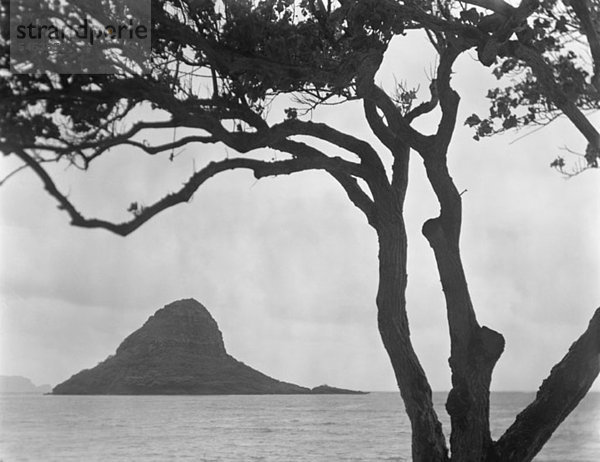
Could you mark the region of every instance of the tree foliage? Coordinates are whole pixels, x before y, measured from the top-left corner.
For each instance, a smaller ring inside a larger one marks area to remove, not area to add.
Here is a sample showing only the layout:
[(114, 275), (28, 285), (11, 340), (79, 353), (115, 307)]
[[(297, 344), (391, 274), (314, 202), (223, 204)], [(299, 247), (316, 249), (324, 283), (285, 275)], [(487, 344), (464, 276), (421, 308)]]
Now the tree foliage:
[[(569, 117), (587, 139), (584, 168), (597, 168), (600, 154), (597, 131), (587, 124), (577, 109), (583, 113), (590, 113), (600, 109), (600, 44), (599, 40), (600, 20), (600, 8), (596, 3), (577, 0), (569, 2), (561, 2), (557, 0), (547, 0), (542, 2), (528, 22), (523, 24), (516, 33), (518, 39), (507, 42), (507, 49), (501, 49), (492, 73), (505, 84), (489, 91), (490, 108), (488, 116), (473, 115), (467, 119), (466, 124), (476, 127), (475, 139), (515, 128), (548, 124), (564, 113)], [(552, 165), (567, 174), (578, 172), (565, 170), (565, 162), (559, 157)]]

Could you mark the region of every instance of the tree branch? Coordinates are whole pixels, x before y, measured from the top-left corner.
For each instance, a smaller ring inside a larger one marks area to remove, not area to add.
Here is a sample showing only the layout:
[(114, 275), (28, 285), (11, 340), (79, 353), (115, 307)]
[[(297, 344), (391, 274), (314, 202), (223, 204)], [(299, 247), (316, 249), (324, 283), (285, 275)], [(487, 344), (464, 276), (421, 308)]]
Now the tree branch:
[(219, 141), (211, 136), (189, 136), (178, 139), (172, 142), (153, 146), (132, 140), (128, 140), (122, 144), (130, 145), (141, 149), (150, 155), (154, 155), (193, 143), (215, 143)]
[(395, 133), (386, 125), (378, 113), (376, 104), (372, 101), (363, 98), (363, 109), (367, 122), (373, 133), (393, 154), (395, 150), (397, 141)]
[(374, 225), (376, 224), (376, 217), (374, 204), (372, 200), (363, 190), (355, 178), (345, 173), (338, 171), (328, 171), (334, 179), (335, 178), (344, 189), (348, 197), (354, 205), (362, 211), (365, 215), (369, 224)]
[(69, 215), (73, 226), (88, 228), (98, 228), (105, 229), (121, 236), (130, 234), (157, 214), (180, 203), (188, 202), (199, 187), (210, 178), (221, 172), (240, 168), (252, 170), (257, 179), (269, 176), (284, 175), (312, 169), (319, 169), (347, 174), (344, 163), (340, 163), (340, 159), (325, 157), (318, 159), (313, 158), (295, 159), (271, 162), (267, 162), (254, 159), (233, 158), (210, 163), (201, 170), (193, 174), (180, 190), (167, 195), (150, 206), (142, 207), (131, 220), (120, 223), (115, 223), (99, 219), (87, 219), (77, 210), (68, 197), (62, 194), (46, 170), (32, 157), (23, 150), (16, 149), (12, 151), (41, 179), (47, 192), (58, 201), (60, 209), (65, 210)]
[[(321, 123), (306, 122), (295, 119), (291, 119), (253, 133), (231, 133), (226, 130), (217, 122), (212, 121), (208, 124), (204, 124), (200, 126), (211, 133), (215, 139), (222, 141), (230, 147), (242, 153), (261, 147), (269, 147), (289, 153), (296, 157), (314, 159), (321, 162), (329, 158), (320, 151), (304, 143), (288, 139), (288, 137), (301, 135), (310, 136), (327, 142), (353, 153), (359, 157), (361, 163), (357, 164), (338, 158), (337, 162), (341, 173), (343, 165), (343, 174), (363, 178), (368, 185), (375, 199), (386, 193), (387, 178), (383, 164), (376, 151), (366, 142)], [(342, 187), (354, 189), (346, 178)], [(362, 211), (369, 216), (373, 213), (361, 207)], [(364, 204), (364, 200), (360, 199), (357, 203)]]
[(360, 139), (337, 130), (323, 123), (306, 122), (295, 119), (290, 119), (271, 127), (269, 131), (275, 136), (285, 137), (297, 135), (306, 135), (320, 139), (346, 150), (358, 156), (361, 161), (364, 165), (371, 166), (378, 170), (381, 174), (385, 171), (380, 158), (370, 144)]
[(476, 6), (490, 10), (503, 15), (504, 16), (509, 16), (515, 11), (515, 7), (514, 7), (503, 0), (464, 0), (464, 3), (470, 4)]
[(561, 423), (586, 395), (600, 371), (600, 308), (594, 314), (587, 329), (571, 347), (563, 359), (553, 367), (549, 375), (541, 385), (534, 401), (518, 415), (515, 421), (495, 445), (495, 450), (499, 461), (531, 461)]
[(571, 99), (569, 99), (558, 84), (551, 69), (540, 54), (530, 47), (521, 44), (517, 42), (514, 51), (515, 56), (525, 62), (532, 70), (534, 74), (539, 81), (547, 90), (548, 97), (569, 119), (586, 139), (592, 151), (600, 154), (600, 134), (588, 119)]
[(439, 97), (442, 114), (435, 137), (436, 151), (441, 155), (445, 156), (454, 132), (460, 98), (457, 92), (451, 86), (452, 66), (462, 50), (460, 50), (449, 44), (441, 53), (440, 60), (437, 72), (436, 83), (438, 97)]
[(383, 114), (387, 122), (387, 126), (396, 136), (401, 135), (405, 141), (416, 149), (427, 144), (427, 137), (426, 137), (411, 127), (407, 120), (403, 117), (400, 111), (386, 92), (374, 83), (374, 79), (383, 59), (383, 52), (374, 52), (364, 58), (361, 64), (361, 70), (357, 78), (357, 95), (365, 101), (373, 103)]
[(15, 169), (0, 180), (0, 186), (2, 186), (12, 177), (21, 171), (28, 168), (29, 167), (25, 164)]
[[(429, 87), (431, 95), (430, 100), (422, 103), (417, 106), (408, 113), (405, 117), (410, 124), (413, 121), (417, 118), (434, 110), (437, 106), (439, 102), (439, 98), (437, 88), (437, 84), (436, 79), (433, 79)], [(439, 45), (438, 50), (439, 52)]]
[(369, 84), (364, 84), (362, 88), (361, 95), (363, 99), (369, 101), (382, 111), (387, 122), (388, 127), (395, 133), (399, 134), (404, 138), (405, 142), (409, 144), (417, 150), (425, 150), (429, 143), (428, 137), (420, 133), (410, 126), (408, 122), (402, 115), (389, 96), (378, 86), (372, 82)]
[(389, 149), (393, 156), (394, 160), (392, 168), (392, 179), (391, 183), (392, 189), (395, 195), (394, 201), (399, 204), (403, 205), (408, 183), (408, 165), (410, 153), (410, 146), (397, 137), (385, 124), (377, 112), (377, 106), (371, 101), (363, 100), (363, 106), (366, 119), (372, 131), (383, 144)]
[[(373, 200), (365, 193), (358, 183), (355, 177), (364, 178), (363, 170), (362, 166), (357, 166), (349, 170), (346, 160), (336, 159), (340, 166), (336, 168), (327, 169), (328, 173), (336, 179), (346, 192), (349, 198), (365, 215), (369, 223), (373, 223), (375, 216)], [(329, 158), (316, 149), (301, 142), (285, 139), (275, 144), (273, 147), (296, 157), (307, 156), (310, 158), (317, 158), (322, 157), (329, 160)]]
[(600, 32), (594, 23), (589, 0), (571, 0), (570, 5), (575, 13), (580, 23), (583, 34), (585, 35), (588, 41), (593, 62), (594, 71), (594, 75), (592, 79), (592, 83), (600, 93)]

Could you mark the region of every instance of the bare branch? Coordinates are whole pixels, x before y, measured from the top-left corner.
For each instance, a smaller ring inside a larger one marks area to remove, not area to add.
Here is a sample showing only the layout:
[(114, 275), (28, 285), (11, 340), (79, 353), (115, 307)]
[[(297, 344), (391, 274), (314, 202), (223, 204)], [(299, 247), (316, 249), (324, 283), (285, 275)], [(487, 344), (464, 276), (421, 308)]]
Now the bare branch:
[(43, 144), (37, 144), (34, 146), (25, 146), (28, 148), (55, 152), (59, 155), (63, 155), (93, 149), (93, 154), (86, 158), (88, 163), (92, 160), (108, 150), (114, 147), (125, 144), (135, 144), (130, 139), (143, 130), (150, 129), (173, 128), (179, 125), (178, 121), (172, 120), (167, 121), (147, 122), (136, 122), (130, 129), (123, 133), (101, 140), (87, 140), (80, 143), (74, 142), (64, 141), (62, 146)]
[(586, 395), (600, 371), (600, 308), (594, 314), (586, 330), (577, 341), (573, 343), (565, 357), (555, 366), (540, 387), (535, 399), (527, 408), (518, 415), (515, 421), (495, 445), (499, 460), (508, 461), (531, 461), (545, 443), (560, 424)]
[(375, 210), (374, 204), (370, 197), (366, 194), (360, 186), (355, 178), (345, 173), (337, 171), (328, 171), (338, 182), (344, 189), (352, 203), (362, 211), (371, 225), (375, 225), (376, 221)]
[(15, 175), (19, 172), (29, 167), (25, 164), (26, 165), (22, 165), (14, 170), (8, 174), (1, 180), (0, 181), (0, 186), (3, 186), (11, 177)]
[(211, 136), (188, 136), (179, 139), (172, 142), (154, 146), (147, 145), (143, 143), (131, 140), (122, 143), (140, 148), (148, 154), (153, 155), (187, 145), (193, 143), (214, 143), (219, 141)]
[[(338, 168), (328, 168), (327, 170), (338, 182), (345, 190), (349, 198), (365, 215), (371, 224), (374, 219), (374, 204), (372, 199), (362, 190), (355, 177), (360, 177), (364, 179), (363, 169), (357, 166), (349, 169), (348, 163), (339, 158), (335, 160), (339, 164)], [(321, 158), (330, 159), (316, 149), (301, 142), (289, 140), (286, 139), (277, 143), (274, 147), (284, 152), (291, 154), (296, 157)], [(372, 189), (372, 194), (378, 194), (379, 187), (375, 185), (375, 193)]]
[(297, 119), (290, 119), (272, 127), (270, 131), (276, 136), (284, 137), (296, 135), (308, 135), (323, 140), (340, 147), (358, 156), (363, 164), (375, 167), (381, 172), (385, 171), (382, 163), (376, 152), (369, 143), (353, 136), (339, 131), (323, 123), (304, 122)]
[(437, 90), (437, 83), (436, 79), (432, 79), (430, 86), (430, 90), (431, 96), (430, 100), (422, 103), (410, 111), (405, 117), (409, 123), (422, 115), (426, 114), (434, 110), (437, 106), (439, 102), (439, 98)]
[(65, 210), (69, 215), (73, 226), (88, 228), (98, 228), (105, 229), (122, 236), (130, 234), (153, 217), (163, 211), (180, 203), (188, 202), (196, 191), (205, 181), (221, 172), (240, 168), (252, 170), (257, 179), (270, 176), (285, 175), (301, 171), (316, 169), (326, 170), (346, 174), (344, 162), (337, 158), (322, 157), (318, 159), (312, 158), (305, 158), (268, 162), (252, 159), (234, 158), (210, 163), (201, 170), (193, 174), (180, 190), (174, 193), (169, 194), (153, 204), (140, 209), (133, 219), (120, 223), (115, 223), (99, 219), (89, 219), (84, 217), (64, 194), (60, 192), (53, 180), (45, 169), (31, 156), (23, 150), (15, 149), (13, 151), (42, 181), (47, 192), (58, 201), (60, 209)]

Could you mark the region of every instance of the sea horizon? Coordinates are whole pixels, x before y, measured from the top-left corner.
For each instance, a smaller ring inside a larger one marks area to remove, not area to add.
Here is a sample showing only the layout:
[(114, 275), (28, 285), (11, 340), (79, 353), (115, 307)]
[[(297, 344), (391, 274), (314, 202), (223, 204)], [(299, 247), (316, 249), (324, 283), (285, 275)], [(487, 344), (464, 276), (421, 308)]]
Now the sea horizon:
[[(410, 425), (398, 391), (377, 391), (361, 395), (321, 395), (313, 394), (279, 395), (46, 395), (35, 393), (0, 393), (0, 459), (9, 462), (16, 460), (52, 462), (79, 461), (129, 461), (160, 462), (176, 458), (180, 460), (220, 462), (249, 461), (275, 462), (286, 460), (302, 462), (349, 461), (369, 462), (410, 460)], [(600, 453), (600, 395), (592, 391), (563, 423), (534, 460), (538, 462), (596, 462)], [(496, 440), (511, 425), (517, 415), (530, 401), (535, 392), (491, 392), (490, 407), (491, 436)], [(449, 435), (449, 415), (444, 411), (446, 392), (433, 392), (434, 405), (447, 439)]]

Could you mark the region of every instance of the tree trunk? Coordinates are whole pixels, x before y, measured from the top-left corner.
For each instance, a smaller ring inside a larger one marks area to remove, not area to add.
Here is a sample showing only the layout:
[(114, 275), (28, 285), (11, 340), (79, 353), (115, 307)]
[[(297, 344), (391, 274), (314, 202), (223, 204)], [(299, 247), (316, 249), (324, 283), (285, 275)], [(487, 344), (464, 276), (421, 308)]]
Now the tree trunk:
[(447, 399), (446, 408), (451, 418), (452, 430), (451, 437), (452, 461), (478, 461), (485, 460), (492, 444), (489, 427), (489, 392), (493, 368), (504, 347), (504, 341), (501, 335), (486, 327), (480, 327), (475, 318), (458, 249), (449, 247), (435, 220), (427, 221), (424, 231), (434, 250), (446, 300), (451, 340), (451, 356), (449, 361), (452, 372), (452, 388)]
[(412, 461), (417, 462), (429, 462), (448, 461), (447, 448), (441, 425), (433, 407), (431, 388), (410, 341), (410, 334), (406, 310), (405, 290), (407, 285), (406, 262), (407, 240), (403, 222), (401, 216), (386, 216), (377, 227), (379, 242), (379, 266), (380, 278), (377, 299), (379, 329), (384, 346), (390, 358), (396, 378), (412, 428)]
[(441, 211), (439, 217), (428, 220), (423, 227), (423, 233), (428, 240), (434, 252), (447, 306), (447, 312), (451, 342), (451, 356), (449, 360), (452, 373), (452, 388), (447, 399), (446, 408), (451, 418), (452, 430), (450, 441), (453, 462), (469, 462), (485, 460), (492, 449), (492, 443), (489, 427), (489, 393), (492, 371), (504, 348), (504, 339), (499, 333), (478, 324), (472, 304), (460, 255), (459, 242), (462, 214), (461, 198), (448, 172), (444, 155), (434, 154), (426, 159), (425, 164), (428, 177), (440, 203)]
[(426, 156), (425, 163), (428, 177), (439, 200), (441, 209), (440, 216), (429, 220), (423, 225), (423, 232), (433, 249), (446, 301), (451, 342), (450, 364), (452, 373), (452, 389), (448, 396), (446, 407), (451, 418), (452, 430), (450, 440), (452, 462), (486, 461), (491, 462), (529, 462), (538, 453), (554, 431), (585, 395), (600, 371), (600, 309), (595, 313), (586, 332), (573, 344), (568, 353), (553, 369), (550, 375), (541, 386), (534, 402), (525, 409), (497, 443), (492, 442), (489, 429), (489, 391), (493, 369), (504, 348), (504, 339), (499, 333), (478, 324), (472, 304), (461, 259), (459, 245), (462, 216), (461, 198), (450, 176), (443, 155)]

